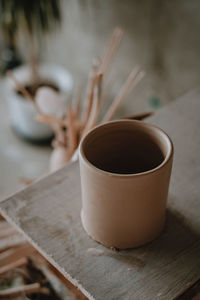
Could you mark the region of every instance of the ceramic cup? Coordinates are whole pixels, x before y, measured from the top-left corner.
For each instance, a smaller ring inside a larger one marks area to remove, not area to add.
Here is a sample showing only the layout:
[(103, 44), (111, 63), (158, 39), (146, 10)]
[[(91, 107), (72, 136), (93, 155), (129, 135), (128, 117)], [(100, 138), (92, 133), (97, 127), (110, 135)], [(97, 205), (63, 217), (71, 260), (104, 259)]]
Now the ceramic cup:
[(108, 247), (113, 247), (121, 249), (136, 247), (144, 244), (156, 238), (160, 233), (163, 227), (165, 220), (166, 203), (171, 172), (173, 156), (173, 146), (171, 140), (164, 131), (152, 125), (140, 121), (130, 120), (120, 120), (107, 123), (99, 126), (90, 131), (83, 139), (80, 145), (79, 155), (82, 195), (82, 206), (81, 217), (83, 226), (86, 232), (95, 240)]

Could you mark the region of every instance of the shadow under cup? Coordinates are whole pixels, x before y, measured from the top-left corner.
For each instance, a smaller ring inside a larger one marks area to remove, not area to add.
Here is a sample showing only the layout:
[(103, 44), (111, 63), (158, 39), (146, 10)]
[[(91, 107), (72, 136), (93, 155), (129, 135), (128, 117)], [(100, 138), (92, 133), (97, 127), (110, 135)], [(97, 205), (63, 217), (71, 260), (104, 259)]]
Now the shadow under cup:
[(88, 133), (81, 143), (79, 156), (80, 158), (80, 166), (82, 193), (82, 222), (86, 232), (96, 240), (109, 247), (126, 248), (138, 246), (151, 240), (158, 235), (162, 228), (164, 223), (166, 202), (171, 171), (173, 151), (172, 143), (168, 136), (160, 129), (150, 124), (144, 123), (140, 121), (126, 120), (120, 120), (107, 123), (97, 127)]

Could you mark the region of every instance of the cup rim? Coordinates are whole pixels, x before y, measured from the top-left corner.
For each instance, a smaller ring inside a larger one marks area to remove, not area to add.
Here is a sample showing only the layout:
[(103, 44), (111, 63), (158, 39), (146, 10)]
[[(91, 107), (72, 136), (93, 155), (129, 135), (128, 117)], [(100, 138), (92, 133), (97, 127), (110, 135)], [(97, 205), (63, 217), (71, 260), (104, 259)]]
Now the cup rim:
[[(85, 165), (87, 166), (94, 171), (100, 174), (114, 177), (123, 178), (127, 178), (145, 176), (156, 172), (163, 168), (168, 162), (171, 158), (173, 156), (174, 150), (173, 144), (171, 139), (166, 132), (157, 126), (150, 123), (146, 123), (142, 121), (136, 120), (130, 120), (122, 119), (120, 120), (115, 120), (104, 123), (99, 125), (95, 127), (86, 134), (82, 139), (79, 146), (79, 159), (81, 158)], [(114, 124), (123, 123), (131, 123), (140, 124), (138, 125), (144, 128), (144, 127), (148, 129), (149, 128), (160, 133), (166, 140), (167, 138), (168, 148), (167, 153), (163, 161), (156, 167), (152, 169), (148, 170), (144, 172), (136, 173), (125, 174), (115, 173), (103, 170), (97, 167), (93, 164), (87, 159), (83, 149), (83, 147), (85, 143), (89, 136), (93, 134), (98, 128), (107, 126), (116, 123)]]

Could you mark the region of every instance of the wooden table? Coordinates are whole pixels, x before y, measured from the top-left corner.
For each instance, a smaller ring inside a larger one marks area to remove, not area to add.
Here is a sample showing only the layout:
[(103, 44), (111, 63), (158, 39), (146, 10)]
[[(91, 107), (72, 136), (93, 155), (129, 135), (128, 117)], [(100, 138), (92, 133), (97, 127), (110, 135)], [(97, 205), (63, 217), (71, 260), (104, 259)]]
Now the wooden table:
[(198, 291), (200, 278), (200, 132), (200, 89), (198, 89), (159, 111), (152, 117), (148, 121), (161, 127), (171, 136), (175, 147), (175, 157), (168, 203), (166, 226), (160, 237), (147, 245), (136, 249), (118, 252), (105, 248), (88, 237), (82, 228), (80, 220), (81, 198), (79, 171), (78, 163), (72, 163), (56, 173), (49, 176), (7, 199), (0, 203), (0, 210), (7, 220), (19, 229), (27, 238), (49, 261), (90, 299), (107, 300), (124, 300), (173, 299), (177, 298), (184, 299), (191, 299), (193, 293)]

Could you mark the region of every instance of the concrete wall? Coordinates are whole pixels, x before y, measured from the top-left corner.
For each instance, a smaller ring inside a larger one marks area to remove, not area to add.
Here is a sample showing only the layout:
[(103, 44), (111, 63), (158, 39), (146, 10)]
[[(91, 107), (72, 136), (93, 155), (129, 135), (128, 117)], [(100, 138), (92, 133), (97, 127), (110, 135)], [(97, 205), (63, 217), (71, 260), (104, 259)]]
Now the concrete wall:
[(115, 93), (121, 83), (134, 65), (138, 64), (142, 66), (146, 72), (146, 77), (129, 99), (128, 109), (131, 107), (132, 112), (147, 110), (152, 106), (160, 103), (162, 105), (176, 98), (195, 86), (199, 84), (199, 79), (200, 61), (199, 57), (200, 49), (200, 2), (196, 0), (167, 0), (122, 0), (63, 0), (63, 24), (61, 33), (57, 32), (47, 42), (47, 48), (43, 53), (43, 58), (48, 61), (53, 61), (65, 65), (79, 82), (85, 79), (92, 61), (93, 55), (102, 55), (105, 43), (116, 25), (122, 26), (125, 31), (125, 35), (119, 52), (117, 55), (114, 66), (118, 78), (113, 93)]

